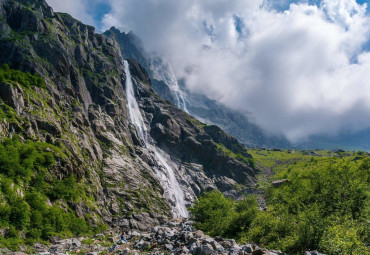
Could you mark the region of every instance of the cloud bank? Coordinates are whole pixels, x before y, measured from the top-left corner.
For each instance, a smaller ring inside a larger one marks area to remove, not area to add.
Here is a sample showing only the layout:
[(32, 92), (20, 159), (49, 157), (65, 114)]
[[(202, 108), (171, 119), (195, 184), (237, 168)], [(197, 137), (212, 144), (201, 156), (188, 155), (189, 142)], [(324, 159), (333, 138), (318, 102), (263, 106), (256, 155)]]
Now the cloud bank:
[[(370, 18), (366, 11), (367, 6), (352, 0), (297, 1), (289, 4), (285, 1), (242, 0), (189, 0), (185, 1), (155, 0), (140, 1), (134, 0), (108, 0), (111, 11), (104, 16), (101, 24), (105, 29), (113, 25), (125, 31), (134, 31), (149, 49), (165, 56), (173, 66), (178, 79), (184, 79), (189, 90), (204, 94), (234, 109), (250, 113), (257, 124), (273, 133), (286, 135), (291, 141), (299, 141), (313, 134), (331, 134), (344, 131), (359, 131), (370, 127), (370, 54), (367, 50), (369, 45)], [(286, 6), (280, 9), (276, 6)]]

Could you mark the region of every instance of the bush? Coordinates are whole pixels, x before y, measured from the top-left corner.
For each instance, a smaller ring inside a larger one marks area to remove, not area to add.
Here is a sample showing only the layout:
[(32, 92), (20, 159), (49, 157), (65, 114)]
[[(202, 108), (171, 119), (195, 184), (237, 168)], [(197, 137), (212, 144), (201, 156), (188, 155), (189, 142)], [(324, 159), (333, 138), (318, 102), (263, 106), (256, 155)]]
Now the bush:
[(364, 243), (359, 234), (357, 226), (352, 221), (348, 220), (340, 224), (334, 224), (327, 228), (323, 237), (320, 242), (320, 249), (324, 252), (331, 254), (339, 255), (344, 254), (369, 254), (370, 250)]
[(234, 203), (231, 199), (224, 198), (221, 192), (217, 191), (214, 191), (205, 193), (196, 200), (190, 210), (196, 222), (195, 226), (212, 235), (225, 235), (232, 219), (233, 219), (234, 209), (233, 211)]
[[(84, 218), (79, 218), (68, 207), (61, 209), (56, 203), (52, 206), (47, 206), (47, 200), (74, 200), (79, 196), (78, 183), (74, 175), (69, 176), (61, 180), (58, 180), (50, 174), (48, 169), (55, 164), (56, 158), (64, 156), (59, 149), (50, 144), (40, 142), (28, 141), (22, 143), (16, 135), (12, 139), (4, 138), (0, 145), (0, 228), (8, 228), (15, 233), (4, 238), (0, 238), (0, 247), (3, 246), (14, 249), (19, 245), (25, 243), (30, 245), (37, 241), (48, 240), (52, 236), (58, 235), (66, 237), (73, 235), (87, 234), (93, 232), (93, 228), (88, 224)], [(21, 239), (18, 234), (20, 230), (25, 230), (26, 240)], [(103, 229), (103, 225), (99, 225), (99, 229)], [(24, 195), (22, 199), (21, 192)]]
[(30, 222), (30, 206), (24, 201), (20, 199), (16, 199), (11, 205), (11, 211), (9, 219), (10, 219), (10, 223), (17, 229), (19, 230), (23, 230), (27, 228), (29, 226)]
[(255, 199), (249, 197), (242, 201), (232, 201), (226, 198), (218, 191), (207, 193), (199, 197), (190, 210), (197, 227), (211, 235), (220, 235), (230, 238), (235, 238), (240, 241), (251, 241), (272, 249), (279, 249), (291, 254), (301, 254), (306, 250), (319, 250), (328, 254), (370, 254), (369, 246), (370, 234), (368, 219), (370, 215), (369, 189), (370, 185), (370, 159), (363, 159), (360, 163), (342, 159), (338, 162), (320, 166), (320, 161), (315, 162), (314, 167), (303, 170), (291, 168), (286, 174), (289, 182), (276, 188), (269, 187), (266, 191), (266, 199), (269, 209), (265, 211), (258, 211)]
[(8, 238), (18, 238), (19, 236), (19, 231), (15, 229), (15, 227), (14, 226), (10, 226), (6, 231), (5, 233), (5, 237)]
[(11, 81), (19, 83), (22, 87), (30, 88), (31, 86), (35, 86), (46, 89), (46, 84), (43, 78), (37, 74), (24, 73), (24, 72), (17, 70), (11, 69), (8, 64), (3, 64), (0, 68), (0, 82), (7, 81)]
[(77, 196), (78, 195), (76, 187), (77, 183), (76, 178), (72, 175), (62, 180), (54, 180), (53, 186), (54, 186), (49, 195), (49, 197), (53, 200), (59, 199), (68, 200), (74, 200)]

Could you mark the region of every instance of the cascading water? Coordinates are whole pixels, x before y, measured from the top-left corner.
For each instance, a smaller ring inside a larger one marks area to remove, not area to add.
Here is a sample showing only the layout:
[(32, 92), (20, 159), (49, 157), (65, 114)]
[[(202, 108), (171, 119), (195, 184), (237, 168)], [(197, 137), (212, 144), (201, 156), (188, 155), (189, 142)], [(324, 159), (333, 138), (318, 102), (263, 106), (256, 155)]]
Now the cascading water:
[(165, 191), (165, 195), (170, 202), (172, 206), (172, 211), (175, 217), (187, 217), (188, 213), (185, 204), (184, 194), (175, 176), (173, 169), (170, 165), (170, 160), (168, 160), (169, 156), (155, 145), (148, 133), (142, 116), (137, 102), (135, 97), (131, 75), (128, 62), (124, 59), (124, 65), (126, 76), (126, 90), (129, 113), (131, 122), (135, 127), (137, 131), (139, 137), (144, 143), (147, 149), (152, 152), (160, 167), (154, 170), (156, 176), (160, 182)]
[(151, 66), (150, 68), (153, 73), (154, 78), (161, 80), (168, 86), (171, 91), (171, 93), (175, 96), (176, 102), (176, 106), (177, 106), (184, 111), (188, 113), (188, 111), (185, 99), (184, 93), (180, 88), (176, 77), (170, 64), (162, 57), (155, 57), (157, 56), (151, 58)]

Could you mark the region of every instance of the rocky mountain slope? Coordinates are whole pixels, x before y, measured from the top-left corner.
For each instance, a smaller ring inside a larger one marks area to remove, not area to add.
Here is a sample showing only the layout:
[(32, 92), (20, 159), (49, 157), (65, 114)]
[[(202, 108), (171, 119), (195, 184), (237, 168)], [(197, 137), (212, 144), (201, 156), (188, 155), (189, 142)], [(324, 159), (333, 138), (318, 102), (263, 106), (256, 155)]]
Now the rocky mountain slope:
[[(128, 55), (114, 37), (95, 33), (94, 28), (83, 24), (67, 14), (53, 12), (44, 0), (0, 0), (0, 65), (7, 64), (13, 69), (40, 75), (45, 81), (47, 87), (27, 86), (8, 77), (0, 85), (0, 135), (2, 139), (18, 136), (21, 142), (31, 141), (43, 143), (44, 151), (53, 153), (55, 161), (40, 178), (50, 186), (55, 182), (66, 180), (72, 176), (76, 179), (76, 196), (72, 199), (47, 197), (46, 206), (58, 206), (73, 213), (93, 226), (103, 224), (113, 227), (145, 230), (168, 220), (172, 215), (171, 210), (175, 202), (167, 194), (155, 171), (165, 174), (163, 165), (139, 138), (137, 131), (130, 118), (128, 107), (126, 85), (129, 74), (125, 72), (122, 56)], [(205, 125), (163, 99), (155, 92), (149, 74), (134, 59), (128, 61), (134, 87), (134, 94), (147, 130), (153, 141), (153, 145), (163, 151), (165, 159), (172, 169), (184, 195), (186, 205), (190, 205), (197, 195), (206, 190), (218, 189), (230, 195), (237, 196), (240, 192), (254, 187), (255, 171), (251, 157), (243, 145), (217, 127)], [(27, 181), (14, 181), (13, 186), (17, 191), (18, 198), (23, 201), (29, 191)], [(0, 207), (13, 203), (0, 191)], [(31, 176), (31, 181), (40, 176), (36, 171)], [(10, 177), (1, 171), (1, 176)]]

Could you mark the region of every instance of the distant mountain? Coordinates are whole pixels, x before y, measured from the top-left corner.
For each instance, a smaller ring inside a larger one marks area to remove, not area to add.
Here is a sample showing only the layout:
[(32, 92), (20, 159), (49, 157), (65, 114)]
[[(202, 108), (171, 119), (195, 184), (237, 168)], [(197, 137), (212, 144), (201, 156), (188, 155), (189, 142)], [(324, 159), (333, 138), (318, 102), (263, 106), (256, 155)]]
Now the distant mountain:
[(296, 144), (296, 147), (300, 148), (311, 149), (318, 149), (322, 148), (327, 149), (339, 149), (355, 151), (370, 151), (370, 129), (356, 132), (344, 132), (334, 135), (315, 135), (310, 137), (307, 141), (300, 143)]

